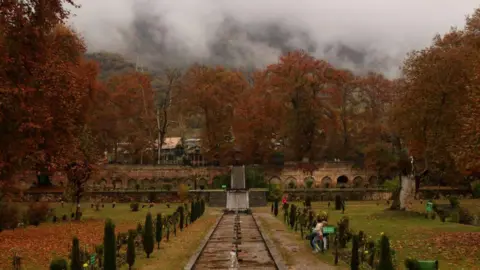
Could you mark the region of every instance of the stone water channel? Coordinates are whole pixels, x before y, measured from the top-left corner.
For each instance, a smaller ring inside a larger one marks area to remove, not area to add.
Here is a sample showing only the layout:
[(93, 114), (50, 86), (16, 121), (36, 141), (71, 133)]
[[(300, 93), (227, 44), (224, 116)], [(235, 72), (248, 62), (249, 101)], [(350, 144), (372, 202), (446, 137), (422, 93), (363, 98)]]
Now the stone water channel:
[(222, 217), (192, 268), (196, 270), (217, 269), (242, 269), (261, 270), (279, 269), (276, 264), (262, 236), (254, 218), (251, 214), (239, 213), (225, 213)]

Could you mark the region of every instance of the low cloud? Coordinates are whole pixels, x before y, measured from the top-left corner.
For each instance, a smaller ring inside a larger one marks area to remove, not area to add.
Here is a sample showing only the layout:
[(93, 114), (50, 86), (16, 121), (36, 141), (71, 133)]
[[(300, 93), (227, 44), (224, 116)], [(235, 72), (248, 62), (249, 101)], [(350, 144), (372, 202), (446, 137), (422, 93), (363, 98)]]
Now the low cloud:
[(87, 42), (89, 51), (103, 51), (118, 52), (132, 59), (139, 58), (143, 64), (151, 67), (182, 66), (196, 62), (241, 67), (261, 67), (276, 61), (281, 53), (294, 49), (303, 49), (320, 58), (324, 58), (339, 67), (350, 68), (358, 72), (373, 70), (391, 77), (398, 75), (398, 68), (407, 52), (427, 46), (436, 33), (445, 33), (452, 26), (463, 27), (466, 16), (480, 6), (476, 0), (453, 1), (449, 0), (398, 1), (388, 0), (339, 1), (313, 0), (256, 0), (230, 1), (208, 0), (81, 0), (82, 8), (73, 10), (76, 15), (70, 20)]

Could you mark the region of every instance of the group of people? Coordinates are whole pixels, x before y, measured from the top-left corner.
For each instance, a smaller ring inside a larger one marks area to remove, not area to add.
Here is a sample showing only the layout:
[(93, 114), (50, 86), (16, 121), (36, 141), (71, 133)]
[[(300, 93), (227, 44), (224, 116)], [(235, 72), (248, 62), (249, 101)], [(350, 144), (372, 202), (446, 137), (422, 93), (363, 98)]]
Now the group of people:
[[(312, 228), (312, 232), (307, 237), (307, 238), (310, 242), (310, 244), (314, 253), (318, 253), (319, 252), (327, 249), (328, 242), (328, 235), (324, 233), (323, 228), (328, 225), (327, 224), (327, 217), (323, 217), (319, 215), (317, 215), (315, 219), (312, 222), (309, 227)], [(282, 204), (286, 204), (288, 199), (288, 195), (284, 195), (282, 199)]]
[(317, 216), (315, 220), (311, 223), (312, 232), (308, 238), (310, 240), (310, 244), (314, 253), (318, 253), (319, 252), (327, 249), (327, 235), (323, 232), (323, 228), (327, 225), (327, 222), (326, 218), (323, 218), (319, 216)]

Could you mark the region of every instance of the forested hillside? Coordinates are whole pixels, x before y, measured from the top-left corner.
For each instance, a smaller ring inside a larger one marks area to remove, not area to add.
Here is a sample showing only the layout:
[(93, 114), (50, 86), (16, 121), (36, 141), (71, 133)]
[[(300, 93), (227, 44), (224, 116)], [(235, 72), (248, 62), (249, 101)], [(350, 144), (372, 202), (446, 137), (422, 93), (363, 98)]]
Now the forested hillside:
[(99, 63), (100, 69), (99, 78), (103, 81), (107, 80), (111, 75), (118, 74), (135, 71), (135, 64), (128, 61), (120, 54), (105, 52), (96, 52), (94, 53), (87, 53), (85, 58), (89, 59), (94, 60)]

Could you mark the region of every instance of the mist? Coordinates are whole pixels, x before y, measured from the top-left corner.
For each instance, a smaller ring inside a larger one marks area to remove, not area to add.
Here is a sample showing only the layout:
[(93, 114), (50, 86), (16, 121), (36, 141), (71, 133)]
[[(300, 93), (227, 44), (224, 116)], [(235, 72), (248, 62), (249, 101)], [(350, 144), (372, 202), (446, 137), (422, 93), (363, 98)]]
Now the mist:
[(407, 52), (428, 46), (435, 34), (447, 32), (452, 26), (463, 27), (466, 15), (473, 13), (474, 9), (480, 7), (478, 0), (416, 0), (365, 0), (361, 1), (291, 0), (244, 0), (240, 1), (196, 0), (80, 0), (81, 8), (72, 10), (75, 16), (71, 18), (71, 24), (86, 40), (89, 52), (106, 51), (119, 53), (134, 61), (138, 58), (143, 65), (153, 68), (172, 66), (184, 66), (195, 62), (247, 68), (260, 68), (277, 61), (281, 54), (294, 49), (302, 49), (319, 58), (325, 59), (340, 68), (348, 68), (360, 73), (371, 70), (382, 73), (389, 77), (399, 76), (399, 68)]

